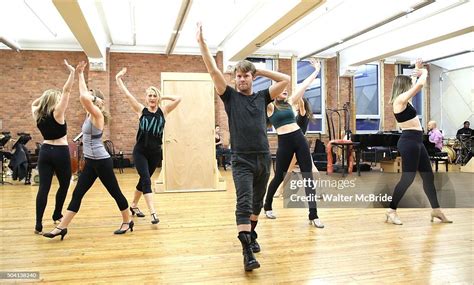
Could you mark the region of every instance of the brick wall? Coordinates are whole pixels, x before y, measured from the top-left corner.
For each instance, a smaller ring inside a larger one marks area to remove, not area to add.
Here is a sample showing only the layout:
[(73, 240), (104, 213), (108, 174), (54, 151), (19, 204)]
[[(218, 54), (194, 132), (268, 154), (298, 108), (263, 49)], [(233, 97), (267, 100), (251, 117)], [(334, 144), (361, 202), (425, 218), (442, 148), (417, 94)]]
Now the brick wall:
[[(12, 138), (17, 139), (17, 132), (29, 132), (32, 136), (32, 141), (27, 145), (29, 149), (34, 149), (34, 142), (42, 141), (41, 135), (37, 128), (31, 113), (31, 105), (32, 101), (41, 96), (44, 91), (51, 88), (62, 89), (67, 79), (69, 74), (63, 63), (64, 58), (68, 60), (70, 64), (76, 65), (80, 60), (87, 60), (86, 56), (81, 52), (59, 52), (27, 51), (15, 52), (7, 50), (0, 50), (0, 84), (2, 87), (0, 90), (0, 119), (2, 122), (1, 131), (10, 131), (12, 134)], [(68, 127), (69, 140), (79, 133), (84, 117), (85, 113), (79, 101), (79, 96), (77, 75), (70, 97), (68, 110), (66, 116)]]
[[(86, 69), (85, 74), (88, 87), (101, 89), (108, 98), (108, 107), (112, 117), (111, 125), (106, 129), (105, 137), (113, 140), (117, 148), (130, 153), (134, 145), (138, 119), (131, 110), (123, 94), (120, 93), (115, 83), (115, 74), (123, 67), (128, 67), (128, 72), (124, 79), (125, 84), (140, 102), (144, 103), (146, 88), (152, 85), (161, 88), (160, 72), (207, 72), (201, 56), (181, 55), (142, 54), (124, 53), (107, 53), (107, 72), (93, 72)], [(1, 105), (0, 111), (1, 131), (11, 131), (15, 139), (16, 133), (22, 131), (31, 133), (34, 142), (43, 140), (32, 118), (30, 108), (31, 102), (49, 88), (62, 88), (69, 74), (63, 64), (63, 59), (68, 59), (70, 63), (75, 64), (82, 60), (88, 60), (83, 52), (65, 52), (23, 51), (19, 53), (7, 50), (0, 50), (0, 83), (2, 87), (0, 91)], [(339, 102), (337, 102), (337, 81), (336, 58), (326, 59), (325, 67), (326, 97), (326, 108), (341, 108), (344, 103), (352, 100), (352, 80), (348, 78), (340, 78), (340, 87)], [(69, 140), (79, 133), (85, 114), (79, 100), (77, 77), (71, 95), (67, 116)], [(396, 126), (389, 101), (393, 79), (395, 75), (395, 65), (385, 64), (383, 77), (384, 83), (384, 130), (394, 130)], [(228, 145), (229, 139), (227, 116), (222, 101), (215, 94), (215, 121), (221, 126), (224, 143)], [(279, 59), (278, 63), (279, 71), (291, 75), (291, 59)], [(218, 65), (222, 70), (222, 52), (218, 52), (216, 59)], [(271, 147), (276, 147), (276, 135), (269, 135)], [(225, 73), (227, 82), (232, 82), (231, 74)], [(29, 144), (28, 148), (34, 148), (33, 144)], [(355, 128), (351, 120), (351, 129)], [(429, 99), (427, 91), (425, 100)], [(310, 139), (316, 135), (309, 135)]]
[(389, 102), (391, 97), (392, 87), (395, 76), (395, 72), (396, 68), (394, 64), (385, 64), (384, 67), (383, 80), (384, 78), (384, 88), (383, 92), (384, 104), (383, 108), (384, 112), (384, 121), (383, 130), (386, 131), (396, 130), (397, 126), (396, 125), (396, 121), (393, 112), (392, 106)]
[[(106, 129), (104, 138), (110, 138), (118, 149), (128, 152), (132, 152), (139, 120), (132, 111), (124, 96), (119, 90), (115, 83), (115, 74), (123, 67), (127, 67), (128, 71), (123, 81), (140, 102), (144, 103), (146, 88), (152, 85), (161, 88), (160, 72), (207, 72), (201, 56), (175, 55), (170, 56), (155, 54), (107, 53), (107, 72), (92, 72), (86, 66), (85, 75), (89, 88), (97, 88), (104, 92), (107, 99), (106, 104), (112, 116), (112, 121)], [(63, 59), (67, 59), (72, 64), (76, 65), (79, 61), (88, 59), (83, 52), (23, 51), (19, 53), (7, 50), (0, 50), (0, 83), (3, 87), (0, 91), (1, 104), (0, 113), (2, 131), (11, 131), (15, 139), (17, 131), (28, 132), (32, 134), (32, 142), (42, 141), (41, 135), (37, 129), (30, 110), (31, 102), (42, 94), (42, 92), (50, 88), (62, 88), (68, 76), (68, 72), (63, 64)], [(80, 132), (85, 113), (79, 101), (78, 81), (76, 76), (66, 116), (68, 127), (68, 141)], [(34, 148), (34, 144), (29, 143), (28, 148)], [(222, 59), (218, 60), (222, 69)], [(219, 107), (215, 113), (219, 115)], [(221, 53), (218, 57), (222, 58)]]

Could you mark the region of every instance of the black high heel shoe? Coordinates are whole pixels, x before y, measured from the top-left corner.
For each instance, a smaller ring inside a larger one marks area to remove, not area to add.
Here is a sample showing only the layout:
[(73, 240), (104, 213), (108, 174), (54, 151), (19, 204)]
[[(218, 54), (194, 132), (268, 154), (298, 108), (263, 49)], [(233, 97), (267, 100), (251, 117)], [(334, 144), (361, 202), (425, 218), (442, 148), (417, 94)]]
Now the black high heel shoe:
[(129, 229), (132, 233), (133, 231), (134, 223), (135, 222), (131, 221), (128, 223), (122, 223), (122, 225), (129, 225), (129, 227), (127, 229), (123, 230), (120, 228), (118, 230), (114, 231), (114, 234), (125, 234)]
[(153, 224), (157, 224), (159, 223), (159, 219), (157, 218), (156, 213), (152, 213), (151, 216), (152, 216), (152, 220), (151, 223)]
[(59, 230), (61, 231), (55, 234), (50, 233), (52, 232), (46, 233), (43, 234), (44, 237), (53, 238), (59, 235), (61, 236), (61, 240), (63, 240), (65, 235), (66, 235), (68, 231), (67, 232), (67, 228), (62, 229), (57, 227), (54, 227)]
[(145, 217), (145, 214), (142, 213), (138, 207), (130, 207), (130, 212), (131, 210), (132, 215), (135, 215), (136, 213), (137, 217)]

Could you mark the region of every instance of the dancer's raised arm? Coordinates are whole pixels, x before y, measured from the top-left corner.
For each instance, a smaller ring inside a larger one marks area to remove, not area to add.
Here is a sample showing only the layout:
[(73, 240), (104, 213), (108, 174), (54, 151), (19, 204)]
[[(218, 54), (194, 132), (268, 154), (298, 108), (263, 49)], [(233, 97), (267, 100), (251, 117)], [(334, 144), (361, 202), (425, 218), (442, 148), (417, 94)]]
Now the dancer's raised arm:
[(127, 68), (122, 68), (120, 72), (116, 74), (116, 82), (119, 88), (126, 96), (126, 98), (132, 108), (132, 109), (137, 115), (141, 115), (141, 113), (144, 107), (144, 105), (138, 102), (136, 98), (129, 91), (125, 85), (122, 79), (122, 77), (126, 74), (127, 70)]
[(204, 39), (202, 29), (202, 24), (197, 22), (197, 29), (196, 38), (198, 42), (200, 48), (201, 54), (208, 72), (211, 77), (218, 95), (223, 95), (226, 89), (227, 85), (223, 73), (219, 70), (215, 61), (211, 54), (209, 49)]

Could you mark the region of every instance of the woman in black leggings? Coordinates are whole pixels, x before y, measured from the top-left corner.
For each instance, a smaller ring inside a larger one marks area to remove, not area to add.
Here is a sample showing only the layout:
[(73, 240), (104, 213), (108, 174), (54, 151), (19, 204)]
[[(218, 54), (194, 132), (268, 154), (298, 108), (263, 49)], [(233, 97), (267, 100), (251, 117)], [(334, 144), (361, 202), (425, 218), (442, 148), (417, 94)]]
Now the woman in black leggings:
[[(297, 111), (296, 122), (300, 128), (304, 135), (306, 135), (307, 130), (309, 122), (313, 120), (313, 114), (310, 103), (307, 99), (303, 97), (299, 101), (296, 107)], [(291, 174), (296, 165), (296, 157), (294, 154), (293, 157), (288, 168), (286, 176), (284, 178), (283, 183), (281, 183), (274, 195), (274, 198), (278, 197), (282, 194), (284, 186), (291, 176)], [(270, 219), (276, 219), (276, 217), (272, 211), (266, 211), (266, 217)], [(314, 163), (312, 160), (313, 165), (312, 166), (312, 172), (320, 174)]]
[(83, 197), (92, 186), (98, 177), (111, 196), (113, 197), (121, 212), (123, 222), (120, 228), (113, 233), (118, 234), (125, 234), (128, 230), (133, 231), (134, 224), (130, 217), (128, 207), (128, 203), (121, 191), (114, 173), (112, 159), (106, 150), (102, 142), (103, 129), (109, 118), (108, 114), (104, 109), (104, 95), (98, 90), (93, 90), (89, 91), (85, 82), (83, 71), (86, 65), (86, 62), (81, 62), (77, 67), (79, 78), (80, 102), (87, 112), (87, 116), (82, 127), (83, 139), (83, 151), (85, 159), (85, 163), (84, 168), (80, 175), (67, 211), (60, 224), (50, 232), (43, 235), (50, 238), (60, 235), (62, 240), (67, 233), (67, 227), (79, 210), (81, 203)]
[[(318, 74), (320, 69), (320, 62), (312, 58), (311, 63), (315, 70), (308, 78), (304, 80), (295, 95), (288, 98), (287, 90), (278, 96), (275, 101), (269, 104), (267, 108), (267, 114), (271, 123), (274, 125), (278, 135), (278, 147), (276, 157), (276, 166), (275, 175), (268, 187), (264, 207), (266, 216), (271, 218), (274, 215), (272, 209), (273, 196), (284, 178), (284, 172), (287, 171), (294, 154), (296, 154), (296, 158), (304, 178), (308, 181), (313, 179), (312, 172), (313, 164), (308, 144), (304, 135), (297, 123), (292, 109), (292, 105), (299, 101), (303, 96), (306, 89)], [(320, 228), (324, 227), (317, 214), (316, 199), (315, 190), (310, 187), (306, 187), (305, 191), (308, 198), (310, 224)]]
[[(151, 215), (151, 223), (156, 224), (159, 222), (153, 202), (153, 195), (151, 187), (151, 177), (162, 158), (161, 155), (162, 137), (165, 124), (165, 119), (168, 114), (177, 107), (181, 100), (181, 97), (162, 96), (160, 91), (155, 87), (152, 86), (146, 89), (146, 97), (145, 99), (146, 107), (137, 101), (135, 97), (131, 94), (121, 79), (126, 73), (127, 69), (123, 68), (116, 76), (116, 81), (119, 88), (126, 96), (128, 102), (139, 120), (139, 126), (136, 140), (137, 142), (133, 151), (134, 163), (140, 178), (136, 186), (136, 190), (134, 194), (134, 198), (130, 208), (132, 215), (137, 214), (138, 217), (144, 217), (144, 215), (137, 206), (139, 200), (142, 194), (145, 198), (149, 210)], [(165, 106), (160, 106), (161, 100), (170, 100), (171, 102)]]
[(74, 81), (74, 77), (75, 69), (64, 60), (64, 63), (69, 71), (69, 76), (62, 90), (50, 89), (45, 91), (42, 96), (33, 101), (32, 106), (32, 112), (38, 128), (43, 136), (44, 140), (39, 152), (38, 165), (40, 180), (39, 187), (36, 199), (36, 217), (35, 234), (42, 234), (42, 219), (47, 203), (48, 194), (50, 190), (53, 174), (55, 174), (59, 183), (59, 187), (56, 194), (56, 203), (52, 218), (55, 223), (61, 220), (62, 216), (62, 210), (69, 186), (71, 177), (71, 165), (67, 137), (67, 125), (65, 119), (65, 112), (67, 108), (69, 97)]
[[(395, 188), (390, 206), (386, 213), (386, 221), (393, 224), (403, 225), (396, 212), (398, 204), (409, 187), (415, 178), (417, 170), (419, 172), (423, 181), (423, 189), (428, 198), (433, 210), (431, 214), (431, 222), (435, 218), (439, 219), (444, 223), (451, 223), (440, 210), (434, 183), (434, 178), (429, 157), (423, 143), (423, 134), (420, 122), (417, 116), (417, 112), (410, 103), (411, 99), (422, 89), (426, 81), (428, 71), (422, 67), (422, 61), (417, 59), (413, 80), (409, 77), (404, 75), (398, 75), (393, 83), (391, 103), (392, 103), (394, 115), (402, 130), (402, 134), (398, 142), (397, 146), (402, 158), (402, 176)], [(416, 77), (419, 77), (416, 82)]]

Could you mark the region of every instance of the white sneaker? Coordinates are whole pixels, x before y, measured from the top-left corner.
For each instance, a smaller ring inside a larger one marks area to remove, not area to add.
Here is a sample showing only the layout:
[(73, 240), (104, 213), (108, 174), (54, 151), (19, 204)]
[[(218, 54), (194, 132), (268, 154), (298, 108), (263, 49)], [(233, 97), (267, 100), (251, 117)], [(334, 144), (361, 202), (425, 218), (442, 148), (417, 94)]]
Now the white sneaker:
[(276, 217), (273, 212), (272, 210), (268, 210), (270, 211), (265, 211), (265, 214), (267, 218), (272, 219), (276, 219)]
[(313, 219), (315, 220), (310, 220), (309, 224), (312, 225), (313, 225), (317, 228), (323, 228), (325, 227), (323, 223), (322, 223), (320, 219)]
[(391, 223), (397, 225), (401, 225), (403, 224), (401, 220), (399, 218), (396, 212), (396, 210), (390, 209), (389, 208), (385, 214), (386, 216), (386, 221), (387, 223)]

